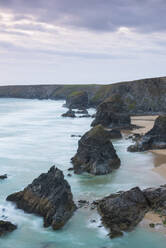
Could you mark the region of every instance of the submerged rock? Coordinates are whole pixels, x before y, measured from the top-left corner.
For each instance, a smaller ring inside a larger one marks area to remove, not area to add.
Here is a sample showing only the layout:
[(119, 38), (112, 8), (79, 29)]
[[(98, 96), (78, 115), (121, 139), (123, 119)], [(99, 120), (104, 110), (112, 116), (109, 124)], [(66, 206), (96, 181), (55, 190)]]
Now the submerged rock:
[(119, 168), (120, 164), (120, 160), (117, 155), (115, 150), (110, 139), (111, 137), (110, 132), (104, 129), (101, 125), (97, 125), (97, 126), (93, 128), (82, 136), (82, 137), (79, 141), (78, 145), (78, 149), (76, 155), (72, 158), (72, 162), (74, 166), (74, 171), (76, 174), (80, 174), (84, 172), (86, 172), (90, 173), (94, 175), (102, 175), (107, 174), (111, 172), (115, 169)]
[(72, 92), (68, 97), (67, 95), (66, 103), (66, 107), (76, 109), (83, 109), (83, 110), (87, 108), (88, 108), (88, 101), (89, 103), (88, 97), (88, 93), (85, 91), (76, 91)]
[(3, 174), (5, 175), (0, 175), (0, 179), (2, 179), (2, 180), (7, 178), (7, 174)]
[(102, 221), (105, 226), (110, 229), (110, 237), (112, 238), (124, 235), (123, 234), (123, 231), (129, 231), (133, 230), (136, 225), (142, 220), (147, 212), (151, 211), (159, 213), (159, 211), (162, 216), (166, 216), (166, 185), (155, 188), (150, 188), (143, 190), (141, 190), (137, 187), (131, 189), (125, 192), (119, 192), (115, 194), (110, 195), (97, 202), (97, 207), (98, 211), (102, 218)]
[(0, 236), (4, 235), (15, 230), (16, 228), (17, 230), (17, 226), (11, 223), (11, 222), (0, 220)]
[(62, 117), (68, 117), (75, 118), (76, 117), (75, 112), (71, 109), (69, 109), (66, 113), (62, 114)]
[(102, 103), (98, 107), (95, 119), (92, 123), (91, 125), (94, 126), (101, 124), (106, 127), (114, 128), (118, 128), (122, 129), (131, 128), (131, 121), (130, 116), (127, 112), (126, 114), (125, 105), (121, 97), (122, 96), (116, 95), (112, 97), (107, 99)]
[(52, 226), (54, 230), (60, 229), (69, 219), (72, 215), (76, 208), (76, 206), (73, 200), (73, 195), (72, 195), (70, 186), (64, 178), (63, 172), (54, 166), (53, 165), (47, 173), (43, 173), (22, 191), (9, 195), (7, 198), (8, 201), (16, 202), (17, 207), (29, 213), (33, 213), (43, 217), (44, 219), (44, 227)]
[(159, 116), (155, 121), (153, 128), (149, 131), (143, 136), (139, 139), (137, 140), (135, 144), (128, 147), (128, 151), (133, 152), (140, 151), (144, 151), (152, 149), (165, 149), (166, 147), (166, 115), (161, 115), (163, 116)]

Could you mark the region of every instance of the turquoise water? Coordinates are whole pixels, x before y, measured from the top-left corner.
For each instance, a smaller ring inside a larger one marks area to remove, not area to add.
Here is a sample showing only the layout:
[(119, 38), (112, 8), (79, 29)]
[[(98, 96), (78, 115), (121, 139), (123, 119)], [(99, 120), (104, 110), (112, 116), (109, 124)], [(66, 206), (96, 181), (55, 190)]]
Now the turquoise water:
[[(98, 227), (100, 224), (100, 219), (96, 212), (86, 209), (79, 209), (61, 231), (51, 231), (51, 228), (45, 229), (42, 226), (42, 218), (27, 214), (22, 211), (15, 208), (14, 205), (5, 201), (6, 198), (9, 194), (22, 189), (41, 173), (47, 171), (54, 164), (62, 170), (71, 185), (75, 200), (84, 199), (89, 199), (91, 200), (99, 198), (119, 190), (125, 190), (135, 186), (145, 187), (163, 184), (165, 180), (151, 170), (154, 165), (152, 153), (130, 153), (125, 150), (131, 141), (123, 139), (114, 143), (122, 163), (120, 168), (111, 175), (97, 177), (88, 175), (67, 177), (67, 169), (71, 167), (70, 158), (76, 153), (78, 138), (71, 138), (70, 134), (83, 134), (90, 128), (91, 118), (71, 119), (62, 118), (61, 114), (67, 110), (62, 107), (63, 101), (7, 99), (0, 99), (0, 174), (8, 173), (8, 179), (0, 182), (0, 215), (18, 225), (18, 229), (12, 233), (0, 239), (0, 248), (82, 248), (86, 247), (95, 248), (166, 248), (166, 237), (158, 233), (152, 233), (140, 227), (127, 234), (122, 238), (111, 240), (107, 237), (107, 230)], [(90, 219), (96, 219), (97, 223), (91, 223)], [(92, 108), (89, 112), (93, 113)]]

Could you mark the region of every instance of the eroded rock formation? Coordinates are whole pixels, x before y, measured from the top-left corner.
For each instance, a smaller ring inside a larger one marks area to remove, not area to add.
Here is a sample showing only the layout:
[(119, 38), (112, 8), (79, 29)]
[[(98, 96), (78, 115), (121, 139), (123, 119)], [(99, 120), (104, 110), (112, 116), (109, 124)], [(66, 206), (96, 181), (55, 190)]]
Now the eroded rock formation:
[(135, 144), (128, 147), (128, 151), (134, 152), (139, 151), (144, 151), (152, 149), (162, 149), (166, 148), (166, 115), (160, 115), (155, 121), (153, 128), (143, 136), (141, 138), (137, 140)]
[(68, 183), (64, 178), (62, 171), (57, 168), (53, 165), (47, 173), (43, 173), (22, 191), (9, 195), (7, 198), (8, 201), (16, 202), (17, 207), (29, 213), (33, 213), (43, 217), (44, 219), (44, 227), (52, 226), (54, 230), (60, 229), (69, 219), (72, 215), (76, 208), (76, 206), (73, 200), (73, 196), (71, 192), (71, 189)]
[(120, 160), (117, 155), (115, 150), (110, 139), (111, 139), (111, 135), (110, 131), (105, 130), (103, 126), (101, 125), (97, 125), (97, 126), (93, 128), (89, 131), (85, 133), (79, 141), (78, 145), (78, 149), (76, 155), (72, 158), (72, 162), (74, 166), (74, 171), (77, 175), (83, 172), (87, 172), (96, 175), (102, 175), (107, 174), (118, 168), (120, 165)]
[(166, 184), (157, 188), (150, 188), (143, 190), (141, 190), (137, 187), (131, 189), (125, 192), (119, 192), (115, 194), (111, 194), (110, 196), (104, 198), (97, 203), (97, 207), (100, 214), (102, 218), (102, 221), (105, 226), (110, 229), (110, 237), (112, 238), (124, 235), (123, 234), (123, 231), (130, 231), (134, 229), (137, 225), (144, 217), (145, 214), (149, 211), (160, 212), (161, 215), (166, 216)]
[(74, 92), (73, 92), (69, 95), (67, 96), (66, 101), (66, 107), (76, 109), (83, 109), (83, 110), (87, 108), (88, 108), (88, 93), (85, 91), (76, 91)]
[(121, 97), (122, 96), (116, 95), (110, 98), (109, 98), (99, 105), (99, 107), (98, 107), (95, 119), (92, 123), (91, 125), (94, 126), (101, 124), (106, 127), (115, 128), (121, 128), (119, 129), (127, 128), (131, 128), (131, 123), (130, 116), (125, 110), (125, 105)]

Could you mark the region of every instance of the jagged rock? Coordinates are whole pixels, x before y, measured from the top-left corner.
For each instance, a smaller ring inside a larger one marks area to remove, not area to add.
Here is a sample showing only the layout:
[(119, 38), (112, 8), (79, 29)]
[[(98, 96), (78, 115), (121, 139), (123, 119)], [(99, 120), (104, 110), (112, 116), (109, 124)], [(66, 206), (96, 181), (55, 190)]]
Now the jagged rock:
[(0, 179), (2, 179), (2, 180), (7, 178), (7, 174), (3, 174), (5, 175), (0, 175)]
[(83, 109), (83, 110), (87, 108), (88, 106), (88, 93), (85, 91), (76, 91), (72, 92), (68, 97), (67, 95), (66, 102), (66, 107), (76, 109)]
[(129, 231), (133, 230), (136, 225), (143, 219), (145, 214), (150, 211), (156, 212), (163, 216), (166, 216), (166, 185), (155, 188), (149, 188), (141, 191), (138, 187), (133, 188), (125, 192), (122, 191), (114, 194), (109, 195), (109, 196), (97, 201), (96, 203), (98, 211), (102, 218), (102, 222), (106, 227), (110, 229), (110, 237), (112, 238), (117, 237), (123, 235), (123, 231)]
[(75, 112), (71, 109), (69, 109), (66, 113), (62, 114), (62, 117), (68, 117), (75, 118), (76, 117)]
[(166, 185), (162, 185), (162, 186), (154, 188), (148, 188), (144, 190), (143, 191), (144, 194), (146, 198), (147, 199), (150, 206), (153, 211), (159, 211), (160, 213), (161, 214), (166, 215)]
[(125, 192), (121, 192), (116, 194), (112, 194), (109, 196), (101, 200), (98, 204), (98, 210), (102, 218), (102, 221), (105, 226), (110, 229), (110, 237), (112, 238), (120, 236), (123, 234), (123, 231), (131, 231), (143, 218), (145, 214), (149, 209), (148, 203), (142, 191), (137, 187)]
[(91, 126), (95, 126), (99, 124), (101, 124), (106, 127), (115, 128), (131, 128), (131, 122), (130, 115), (127, 113), (126, 112), (124, 106), (125, 105), (122, 99), (119, 95), (115, 95), (115, 96), (110, 98), (106, 100), (102, 103), (98, 107), (95, 119), (92, 123)]
[(101, 125), (97, 125), (97, 126), (93, 128), (89, 131), (85, 133), (79, 141), (78, 145), (78, 149), (76, 155), (72, 158), (72, 162), (74, 166), (74, 171), (76, 174), (80, 174), (83, 172), (87, 172), (96, 175), (102, 175), (107, 174), (111, 172), (115, 169), (119, 168), (120, 164), (120, 159), (119, 159), (113, 146), (110, 139), (110, 132), (104, 129)]
[(163, 116), (159, 116), (155, 121), (153, 128), (143, 136), (141, 137), (143, 138), (138, 139), (135, 144), (128, 147), (128, 151), (133, 152), (140, 151), (144, 151), (152, 149), (165, 149), (166, 147), (166, 115), (161, 115)]
[(54, 166), (53, 165), (47, 173), (43, 173), (22, 191), (9, 195), (7, 198), (8, 201), (16, 202), (17, 207), (29, 213), (33, 213), (38, 215), (44, 217), (44, 227), (52, 226), (54, 230), (60, 229), (69, 219), (72, 215), (76, 208), (76, 206), (73, 201), (73, 197), (70, 186), (64, 178), (63, 172)]
[(17, 230), (17, 226), (11, 223), (11, 222), (0, 220), (0, 236), (4, 235), (15, 230), (16, 228)]

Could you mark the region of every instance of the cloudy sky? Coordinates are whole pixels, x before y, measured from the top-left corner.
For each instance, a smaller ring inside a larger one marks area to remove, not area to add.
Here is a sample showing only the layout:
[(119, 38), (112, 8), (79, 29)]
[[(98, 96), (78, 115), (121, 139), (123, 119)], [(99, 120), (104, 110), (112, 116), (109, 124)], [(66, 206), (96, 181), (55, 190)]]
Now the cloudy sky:
[(27, 84), (50, 83), (107, 83), (151, 77), (166, 76), (166, 0), (0, 0), (0, 84)]

